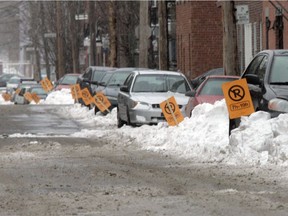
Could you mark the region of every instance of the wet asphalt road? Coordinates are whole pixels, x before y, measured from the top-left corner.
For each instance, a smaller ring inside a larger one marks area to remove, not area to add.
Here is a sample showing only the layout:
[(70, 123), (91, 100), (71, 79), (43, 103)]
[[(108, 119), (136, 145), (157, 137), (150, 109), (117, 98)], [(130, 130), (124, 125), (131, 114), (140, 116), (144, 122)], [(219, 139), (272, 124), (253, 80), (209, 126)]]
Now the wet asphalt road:
[(64, 105), (28, 105), (4, 105), (0, 107), (0, 129), (1, 135), (9, 135), (17, 133), (24, 134), (31, 134), (58, 135), (67, 135), (81, 130), (78, 124), (74, 121), (69, 119), (65, 119), (57, 114), (57, 109)]

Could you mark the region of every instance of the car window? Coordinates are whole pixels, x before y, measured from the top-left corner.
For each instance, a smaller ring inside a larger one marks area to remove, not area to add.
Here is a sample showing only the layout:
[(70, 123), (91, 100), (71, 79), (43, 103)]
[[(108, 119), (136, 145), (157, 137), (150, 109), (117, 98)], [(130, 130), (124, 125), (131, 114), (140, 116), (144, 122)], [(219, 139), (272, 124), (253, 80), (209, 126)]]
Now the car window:
[(260, 80), (264, 80), (265, 73), (267, 68), (268, 62), (268, 56), (264, 56), (264, 57), (261, 62), (258, 68), (256, 69), (255, 74), (259, 76)]
[(112, 73), (105, 73), (101, 80), (101, 85), (102, 85), (106, 86), (112, 75)]
[(245, 73), (250, 74), (257, 74), (257, 71), (262, 61), (265, 56), (263, 55), (261, 55), (254, 58), (254, 59), (249, 65), (246, 70), (247, 72)]
[(123, 85), (123, 84), (127, 78), (128, 76), (131, 72), (125, 72), (121, 73), (114, 73), (111, 78), (108, 82), (107, 85), (110, 86), (119, 86)]
[(218, 78), (208, 78), (206, 82), (205, 81), (201, 87), (200, 87), (198, 95), (219, 95), (223, 96), (222, 85), (223, 84), (227, 82), (230, 82), (237, 79)]
[(132, 84), (133, 81), (135, 76), (134, 74), (130, 74), (124, 82), (123, 85), (127, 86), (129, 90), (130, 91)]
[(92, 70), (90, 67), (89, 69), (87, 69), (83, 75), (83, 78), (86, 79), (91, 80)]
[(64, 76), (62, 80), (61, 79), (60, 84), (66, 85), (75, 84), (76, 84), (77, 78), (79, 77), (75, 76), (71, 76), (68, 75)]
[(92, 81), (101, 81), (106, 72), (102, 71), (94, 71), (93, 74)]
[(39, 87), (35, 88), (31, 88), (30, 92), (31, 90), (31, 93), (35, 93), (41, 95), (46, 94), (45, 90), (43, 88)]
[(135, 80), (133, 87), (133, 92), (165, 92), (170, 91), (174, 92), (183, 93), (183, 94), (190, 90), (187, 82), (184, 77), (180, 76), (163, 74), (146, 74), (144, 75), (138, 75)]
[(166, 76), (163, 74), (142, 74), (137, 76), (133, 85), (132, 93), (133, 92), (165, 92), (167, 91), (166, 82)]
[(185, 78), (181, 76), (177, 76), (171, 75), (173, 76), (168, 75), (170, 76), (167, 76), (167, 80), (168, 90), (173, 92), (184, 93), (185, 93), (190, 90), (189, 86)]
[(271, 68), (270, 79), (270, 83), (276, 82), (285, 83), (283, 82), (288, 82), (288, 63), (287, 65), (288, 60), (288, 56), (275, 56), (273, 60), (273, 62)]

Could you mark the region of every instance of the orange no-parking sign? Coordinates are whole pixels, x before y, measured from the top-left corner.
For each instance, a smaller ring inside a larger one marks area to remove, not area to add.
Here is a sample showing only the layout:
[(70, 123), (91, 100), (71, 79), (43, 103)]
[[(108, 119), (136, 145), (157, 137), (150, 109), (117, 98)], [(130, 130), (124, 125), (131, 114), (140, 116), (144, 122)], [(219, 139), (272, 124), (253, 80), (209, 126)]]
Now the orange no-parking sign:
[(109, 113), (110, 112), (108, 108), (112, 105), (111, 104), (109, 100), (107, 98), (102, 92), (98, 92), (94, 97), (94, 102), (95, 104), (101, 112), (104, 112), (106, 109)]
[(49, 92), (53, 89), (53, 85), (50, 80), (46, 77), (40, 81), (40, 83), (42, 86), (42, 88), (46, 91), (44, 92)]
[(222, 86), (222, 88), (226, 103), (229, 114), (230, 119), (234, 119), (243, 116), (249, 115), (254, 112), (254, 108), (249, 89), (247, 83), (246, 79), (241, 79), (235, 81), (224, 83)]
[(85, 88), (80, 91), (81, 93), (82, 100), (83, 100), (86, 106), (90, 105), (93, 100), (93, 99), (88, 89), (89, 88)]
[(184, 120), (184, 118), (178, 106), (174, 97), (175, 96), (173, 96), (168, 99), (160, 103), (160, 109), (161, 107), (163, 113), (166, 120), (170, 126), (174, 126), (177, 125)]
[(72, 96), (73, 99), (77, 99), (81, 98), (81, 92), (80, 94), (81, 89), (79, 84), (74, 84), (76, 85), (71, 85), (70, 88)]

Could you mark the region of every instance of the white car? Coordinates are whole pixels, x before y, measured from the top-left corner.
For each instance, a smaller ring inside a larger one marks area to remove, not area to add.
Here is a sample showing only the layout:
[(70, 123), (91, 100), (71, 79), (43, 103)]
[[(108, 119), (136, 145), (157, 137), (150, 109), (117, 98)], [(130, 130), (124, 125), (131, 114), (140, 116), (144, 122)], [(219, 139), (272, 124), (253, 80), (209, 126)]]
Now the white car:
[(181, 112), (185, 117), (185, 106), (187, 105), (189, 98), (185, 93), (192, 90), (191, 86), (185, 75), (179, 72), (152, 70), (134, 70), (128, 77), (120, 89), (118, 96), (117, 117), (118, 127), (122, 127), (124, 124), (131, 125), (156, 124), (165, 120), (164, 116), (159, 104), (172, 96), (174, 96)]

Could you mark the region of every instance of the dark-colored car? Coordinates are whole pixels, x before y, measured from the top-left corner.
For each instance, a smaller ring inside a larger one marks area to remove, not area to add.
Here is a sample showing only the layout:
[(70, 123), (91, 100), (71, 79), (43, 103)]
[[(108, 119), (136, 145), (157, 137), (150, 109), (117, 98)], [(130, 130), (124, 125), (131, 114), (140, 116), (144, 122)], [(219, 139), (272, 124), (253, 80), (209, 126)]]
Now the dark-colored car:
[(0, 77), (0, 87), (6, 87), (6, 85), (10, 78), (12, 78), (14, 76), (20, 76), (17, 74), (2, 74)]
[(219, 75), (216, 75), (212, 76), (206, 76), (204, 80), (196, 90), (193, 90), (186, 93), (186, 96), (189, 96), (190, 98), (187, 105), (185, 109), (185, 112), (188, 117), (191, 117), (191, 113), (194, 108), (198, 105), (203, 103), (207, 103), (214, 104), (216, 101), (224, 99), (224, 97), (222, 89), (222, 84), (226, 82), (230, 82), (236, 80), (237, 80), (241, 77), (237, 76), (229, 76)]
[(191, 80), (191, 84), (194, 89), (195, 89), (204, 81), (207, 76), (216, 75), (224, 75), (224, 68), (213, 68), (215, 69), (210, 69), (212, 70), (207, 71)]
[(64, 88), (69, 89), (71, 85), (72, 85), (76, 84), (78, 77), (82, 74), (72, 73), (68, 73), (70, 74), (66, 74), (61, 78), (57, 81), (56, 80), (54, 90), (60, 90)]
[(268, 104), (270, 100), (279, 97), (287, 97), (288, 93), (288, 50), (265, 50), (258, 53), (253, 59), (245, 70), (241, 76), (241, 78), (246, 78), (249, 88), (255, 111), (261, 110), (266, 111), (270, 113), (272, 117), (278, 116), (279, 112), (269, 109)]
[[(96, 89), (106, 72), (109, 71), (115, 70), (117, 68), (109, 67), (91, 66), (89, 66), (85, 71), (85, 72), (78, 77), (77, 82), (78, 83), (79, 83), (81, 89), (88, 88), (88, 89), (92, 95), (94, 93), (93, 89)], [(79, 98), (79, 102), (84, 105), (85, 105), (83, 101), (80, 99)]]
[[(101, 81), (96, 89), (95, 93), (100, 92), (102, 92), (107, 98), (110, 101), (111, 105), (109, 108), (111, 110), (116, 107), (117, 107), (118, 103), (118, 94), (120, 90), (120, 86), (122, 86), (127, 78), (133, 71), (138, 70), (146, 70), (142, 68), (120, 68), (113, 71), (107, 72), (106, 74)], [(95, 112), (96, 114), (99, 110), (95, 105)]]

